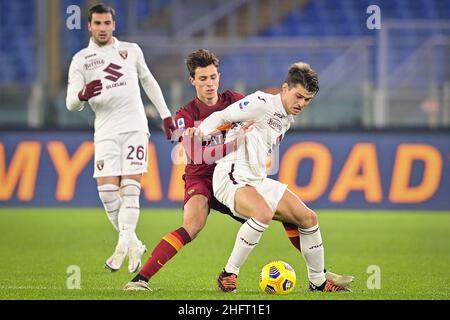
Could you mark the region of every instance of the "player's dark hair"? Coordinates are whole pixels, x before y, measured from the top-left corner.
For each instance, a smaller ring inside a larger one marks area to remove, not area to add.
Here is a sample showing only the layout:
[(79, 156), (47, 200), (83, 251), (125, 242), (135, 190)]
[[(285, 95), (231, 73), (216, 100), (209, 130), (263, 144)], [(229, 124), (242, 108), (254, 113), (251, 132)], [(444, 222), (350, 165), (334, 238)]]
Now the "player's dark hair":
[(92, 17), (94, 13), (100, 13), (98, 14), (105, 13), (110, 13), (112, 17), (113, 21), (115, 21), (115, 10), (110, 6), (103, 3), (99, 3), (99, 4), (92, 6), (89, 10), (89, 14), (88, 18), (89, 24), (92, 20)]
[(213, 53), (208, 50), (204, 49), (200, 49), (196, 51), (195, 51), (190, 54), (189, 55), (185, 62), (190, 75), (193, 79), (195, 76), (195, 72), (196, 68), (201, 67), (203, 68), (208, 66), (212, 64), (217, 68), (219, 67), (219, 60)]
[(319, 89), (319, 85), (318, 76), (316, 72), (311, 68), (309, 64), (303, 62), (299, 62), (290, 66), (285, 82), (291, 87), (300, 84), (309, 92), (314, 94), (314, 95), (318, 93)]

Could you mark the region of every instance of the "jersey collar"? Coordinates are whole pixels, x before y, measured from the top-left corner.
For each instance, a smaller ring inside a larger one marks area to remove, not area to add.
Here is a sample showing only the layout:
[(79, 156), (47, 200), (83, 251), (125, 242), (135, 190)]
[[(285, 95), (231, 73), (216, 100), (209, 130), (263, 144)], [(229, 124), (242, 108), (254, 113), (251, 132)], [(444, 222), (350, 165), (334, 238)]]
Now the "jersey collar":
[(282, 103), (281, 96), (280, 92), (279, 94), (275, 95), (274, 99), (274, 103), (278, 109), (279, 109), (282, 114), (288, 118), (290, 123), (292, 123), (294, 122), (294, 118), (293, 115), (288, 115)]
[(215, 105), (210, 106), (206, 104), (197, 97), (196, 98), (196, 103), (199, 107), (207, 109), (210, 108), (212, 108), (216, 106), (220, 103), (222, 98), (222, 94), (218, 93), (218, 99)]
[(282, 103), (281, 96), (281, 95), (279, 92), (274, 98), (274, 103), (279, 110), (284, 116), (288, 116), (288, 115)]
[(120, 43), (118, 39), (115, 37), (113, 37), (113, 43), (110, 45), (104, 46), (100, 46), (96, 43), (94, 41), (92, 37), (91, 36), (89, 43), (89, 48), (97, 49), (102, 48), (107, 48), (111, 47), (115, 49), (119, 48)]

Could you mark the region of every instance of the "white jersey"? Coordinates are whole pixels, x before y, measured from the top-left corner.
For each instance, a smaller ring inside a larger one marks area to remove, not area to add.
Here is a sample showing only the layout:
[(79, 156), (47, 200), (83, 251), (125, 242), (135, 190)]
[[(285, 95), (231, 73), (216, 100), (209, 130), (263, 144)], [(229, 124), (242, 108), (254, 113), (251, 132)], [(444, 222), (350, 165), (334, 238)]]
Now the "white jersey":
[[(233, 162), (235, 170), (245, 174), (250, 179), (263, 179), (267, 176), (266, 171), (266, 162), (276, 146), (280, 143), (285, 133), (290, 127), (293, 120), (293, 116), (287, 114), (282, 104), (280, 94), (273, 95), (258, 91), (232, 104), (223, 110), (212, 114), (204, 120), (199, 127), (203, 134), (207, 135), (211, 133), (218, 127), (225, 122), (231, 122), (236, 123), (254, 120), (253, 129), (246, 134), (247, 142), (223, 158), (217, 161), (217, 168), (223, 165), (228, 165)], [(230, 141), (239, 130), (239, 126), (227, 133), (226, 142)]]
[(142, 51), (136, 43), (120, 42), (113, 37), (113, 44), (105, 46), (99, 46), (91, 39), (88, 47), (75, 54), (70, 65), (66, 103), (67, 108), (71, 111), (78, 111), (83, 109), (85, 103), (78, 99), (78, 94), (86, 84), (94, 80), (101, 80), (103, 87), (101, 94), (89, 99), (89, 103), (95, 114), (95, 139), (101, 139), (112, 134), (135, 131), (143, 131), (149, 133), (147, 121), (140, 93), (139, 79), (146, 93), (156, 107), (162, 119), (172, 116), (165, 102), (159, 85), (147, 67)]

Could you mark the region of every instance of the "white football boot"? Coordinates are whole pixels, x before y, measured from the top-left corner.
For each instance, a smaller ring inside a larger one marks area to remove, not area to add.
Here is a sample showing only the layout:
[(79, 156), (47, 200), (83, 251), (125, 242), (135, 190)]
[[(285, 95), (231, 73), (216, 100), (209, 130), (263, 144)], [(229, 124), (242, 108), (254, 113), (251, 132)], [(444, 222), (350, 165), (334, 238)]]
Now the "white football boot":
[(128, 256), (129, 262), (128, 269), (130, 273), (134, 273), (140, 269), (141, 265), (141, 258), (142, 256), (147, 250), (146, 246), (140, 241), (137, 242), (132, 244), (129, 248), (128, 252)]
[(337, 285), (341, 287), (347, 287), (350, 285), (354, 278), (353, 276), (343, 275), (336, 274), (331, 272), (327, 270), (325, 273), (326, 280), (330, 281)]
[(123, 290), (126, 291), (153, 291), (149, 286), (147, 282), (140, 280), (139, 281), (133, 282), (128, 282), (125, 286)]
[(104, 266), (113, 272), (117, 271), (120, 269), (123, 262), (126, 257), (128, 252), (128, 248), (123, 246), (117, 245), (115, 250), (112, 256), (107, 259)]

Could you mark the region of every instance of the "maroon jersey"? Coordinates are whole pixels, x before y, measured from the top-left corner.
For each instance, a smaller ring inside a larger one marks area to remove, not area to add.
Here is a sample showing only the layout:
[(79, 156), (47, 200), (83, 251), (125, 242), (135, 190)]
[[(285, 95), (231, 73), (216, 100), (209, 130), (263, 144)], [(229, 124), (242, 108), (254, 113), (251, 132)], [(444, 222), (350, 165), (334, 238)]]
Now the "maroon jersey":
[[(177, 128), (183, 130), (192, 127), (196, 127), (207, 117), (214, 112), (223, 110), (231, 104), (243, 98), (243, 95), (230, 91), (226, 91), (218, 94), (219, 98), (215, 106), (209, 106), (205, 104), (197, 98), (196, 98), (178, 110), (176, 114), (176, 124)], [(187, 163), (185, 170), (186, 175), (191, 176), (212, 176), (214, 170), (215, 164), (199, 164)]]

